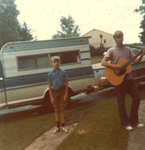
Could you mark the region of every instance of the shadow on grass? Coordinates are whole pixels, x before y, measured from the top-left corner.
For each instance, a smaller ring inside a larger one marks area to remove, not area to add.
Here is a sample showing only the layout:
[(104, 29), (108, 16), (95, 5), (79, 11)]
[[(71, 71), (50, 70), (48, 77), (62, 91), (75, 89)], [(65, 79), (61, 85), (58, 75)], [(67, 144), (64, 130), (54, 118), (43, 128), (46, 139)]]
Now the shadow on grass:
[(31, 106), (29, 109), (29, 106), (24, 106), (26, 107), (15, 108), (8, 110), (3, 110), (1, 111), (6, 111), (0, 115), (0, 125), (6, 124), (7, 123), (14, 122), (22, 120), (31, 118), (37, 116), (46, 115), (44, 114), (52, 113), (52, 112), (48, 110), (49, 111), (45, 111), (42, 106)]

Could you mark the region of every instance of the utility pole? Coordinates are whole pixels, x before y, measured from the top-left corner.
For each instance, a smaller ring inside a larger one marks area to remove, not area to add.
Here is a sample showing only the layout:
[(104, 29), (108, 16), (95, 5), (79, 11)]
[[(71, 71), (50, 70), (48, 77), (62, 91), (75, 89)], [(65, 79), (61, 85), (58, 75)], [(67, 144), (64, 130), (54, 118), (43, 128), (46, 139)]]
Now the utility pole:
[(102, 52), (102, 40), (103, 36), (104, 35), (100, 34), (101, 44), (100, 43), (101, 50)]

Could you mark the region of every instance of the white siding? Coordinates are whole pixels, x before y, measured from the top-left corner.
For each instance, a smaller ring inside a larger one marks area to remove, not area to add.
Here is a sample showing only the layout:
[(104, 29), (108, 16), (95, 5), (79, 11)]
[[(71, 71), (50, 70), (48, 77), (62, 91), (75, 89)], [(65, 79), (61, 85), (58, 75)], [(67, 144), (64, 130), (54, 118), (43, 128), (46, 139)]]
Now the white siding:
[[(7, 99), (8, 103), (16, 101), (20, 100), (19, 101), (19, 102), (21, 101), (30, 99), (31, 101), (31, 98), (36, 99), (39, 97), (43, 98), (44, 95), (46, 90), (47, 90), (48, 85), (46, 82), (46, 84), (31, 86), (26, 87), (18, 88), (7, 89), (6, 95), (7, 93)], [(93, 88), (95, 82), (95, 78), (93, 77), (86, 77), (88, 78), (84, 78), (72, 80), (69, 81), (69, 85), (73, 90), (75, 92), (88, 89), (87, 85), (92, 85)]]
[[(30, 75), (40, 73), (44, 73), (49, 72), (52, 68), (52, 67), (37, 69), (18, 71), (17, 58), (17, 57), (22, 56), (26, 56), (40, 54), (45, 54), (54, 52), (67, 51), (80, 50), (80, 52), (89, 51), (89, 46), (87, 45), (79, 45), (81, 46), (77, 46), (61, 47), (57, 48), (43, 49), (38, 50), (22, 51), (15, 51), (7, 52), (3, 53), (3, 60), (4, 74), (6, 78), (18, 76)], [(61, 68), (66, 69), (71, 69), (83, 67), (91, 66), (91, 61), (89, 60), (83, 60), (82, 63), (69, 65), (61, 66)], [(84, 53), (80, 53), (81, 55), (81, 59), (86, 58), (90, 58), (90, 53), (88, 52)]]
[[(114, 42), (115, 43), (113, 38), (113, 34), (112, 34), (98, 30), (94, 29), (95, 30), (92, 30), (84, 35), (84, 37), (88, 36), (92, 36), (91, 37), (89, 40), (89, 44), (93, 45), (95, 48), (101, 47), (100, 46), (101, 42), (100, 35), (101, 33), (103, 35), (102, 42), (102, 43), (104, 46), (105, 47), (110, 47), (114, 46)], [(106, 40), (106, 43), (104, 43), (104, 40)]]
[(40, 85), (39, 84), (35, 86), (31, 86), (18, 88), (7, 89), (7, 93), (6, 91), (7, 97), (7, 101), (9, 102), (14, 101), (27, 99), (34, 98), (43, 97), (45, 89), (46, 90), (48, 86), (47, 82), (46, 84)]
[(90, 57), (90, 52), (85, 52), (87, 53), (81, 53), (81, 59), (91, 58)]

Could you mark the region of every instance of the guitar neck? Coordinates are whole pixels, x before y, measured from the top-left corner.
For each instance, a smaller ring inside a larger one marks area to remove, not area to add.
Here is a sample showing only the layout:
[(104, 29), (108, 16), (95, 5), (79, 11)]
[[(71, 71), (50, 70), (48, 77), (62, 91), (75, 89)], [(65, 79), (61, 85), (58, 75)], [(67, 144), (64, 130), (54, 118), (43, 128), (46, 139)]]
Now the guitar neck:
[(124, 67), (126, 67), (139, 56), (142, 52), (142, 49), (139, 53), (132, 58), (126, 63), (125, 62)]

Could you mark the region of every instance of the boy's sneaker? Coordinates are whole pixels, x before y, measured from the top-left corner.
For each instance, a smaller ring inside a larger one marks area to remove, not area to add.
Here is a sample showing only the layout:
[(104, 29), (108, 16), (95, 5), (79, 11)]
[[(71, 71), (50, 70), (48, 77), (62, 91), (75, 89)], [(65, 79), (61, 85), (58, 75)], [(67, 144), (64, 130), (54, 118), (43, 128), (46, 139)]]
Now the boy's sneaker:
[(133, 127), (132, 126), (128, 126), (124, 129), (131, 131), (133, 131)]
[(60, 128), (56, 128), (53, 132), (53, 134), (55, 134), (59, 132), (60, 130)]
[(62, 132), (68, 133), (68, 129), (65, 129), (67, 128), (62, 127)]
[(142, 123), (138, 123), (136, 127), (140, 128), (144, 127), (144, 124)]

